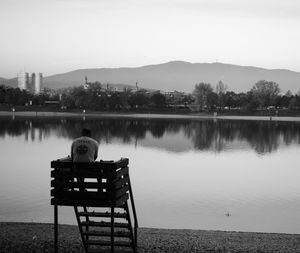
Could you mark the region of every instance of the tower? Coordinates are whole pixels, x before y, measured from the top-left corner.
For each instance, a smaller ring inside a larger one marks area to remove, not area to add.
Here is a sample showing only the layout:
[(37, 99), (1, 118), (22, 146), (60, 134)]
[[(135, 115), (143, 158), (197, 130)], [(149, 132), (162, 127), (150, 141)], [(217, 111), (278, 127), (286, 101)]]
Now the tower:
[(36, 74), (34, 73), (32, 73), (31, 76), (31, 81), (28, 86), (28, 90), (32, 93), (36, 92), (35, 91)]
[(89, 88), (90, 82), (89, 84), (88, 79), (86, 75), (85, 78), (85, 84), (83, 85), (84, 89), (88, 90), (87, 89)]
[(35, 94), (39, 94), (41, 91), (43, 87), (42, 88), (43, 84), (43, 78), (42, 73), (38, 73), (35, 75), (34, 88), (34, 92)]
[(22, 90), (27, 90), (29, 85), (29, 74), (26, 72), (21, 72), (23, 73), (19, 73), (18, 76), (18, 88)]

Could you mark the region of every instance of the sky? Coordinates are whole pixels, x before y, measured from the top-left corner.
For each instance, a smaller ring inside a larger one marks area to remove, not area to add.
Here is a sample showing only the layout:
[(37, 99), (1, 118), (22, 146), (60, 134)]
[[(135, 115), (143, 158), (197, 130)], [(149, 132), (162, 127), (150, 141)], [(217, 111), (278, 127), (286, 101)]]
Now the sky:
[(145, 65), (162, 63), (175, 60), (205, 63), (218, 62), (249, 66), (255, 66), (270, 69), (288, 69), (300, 72), (300, 31), (300, 1), (294, 0), (153, 0), (0, 0), (0, 77), (10, 78), (15, 77), (20, 71), (33, 72), (41, 72), (46, 76), (78, 69), (89, 68), (137, 67)]

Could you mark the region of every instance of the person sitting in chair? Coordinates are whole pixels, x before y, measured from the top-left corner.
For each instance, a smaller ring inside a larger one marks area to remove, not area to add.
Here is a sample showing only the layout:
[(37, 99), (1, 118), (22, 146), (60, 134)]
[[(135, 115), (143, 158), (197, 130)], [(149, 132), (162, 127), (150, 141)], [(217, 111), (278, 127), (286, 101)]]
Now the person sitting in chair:
[[(97, 159), (98, 153), (98, 149), (99, 143), (95, 140), (91, 138), (91, 130), (84, 128), (82, 130), (82, 136), (74, 140), (71, 146), (71, 158), (73, 162), (93, 162)], [(77, 182), (83, 183), (84, 182), (84, 178), (78, 177), (77, 178)], [(83, 187), (79, 187), (80, 191), (84, 191)], [(101, 180), (98, 179), (98, 182), (101, 182)]]
[(71, 146), (71, 158), (73, 162), (93, 162), (97, 159), (98, 153), (98, 149), (99, 143), (91, 137), (91, 130), (84, 128), (82, 130), (82, 136), (74, 140)]

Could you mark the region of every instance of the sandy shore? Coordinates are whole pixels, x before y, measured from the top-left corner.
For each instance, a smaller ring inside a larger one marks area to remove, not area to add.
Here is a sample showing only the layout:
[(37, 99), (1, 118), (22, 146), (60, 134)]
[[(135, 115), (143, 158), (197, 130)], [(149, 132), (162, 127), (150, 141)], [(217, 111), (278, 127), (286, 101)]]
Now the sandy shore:
[(276, 121), (285, 121), (296, 122), (300, 121), (300, 117), (286, 117), (252, 116), (215, 116), (203, 114), (150, 114), (152, 113), (147, 114), (139, 113), (140, 114), (134, 113), (87, 113), (83, 114), (83, 113), (59, 112), (42, 112), (26, 111), (14, 112), (4, 111), (0, 111), (0, 116), (13, 116), (18, 117), (16, 116), (31, 117), (83, 117), (106, 118), (130, 118), (153, 119), (183, 119), (196, 120), (211, 119), (234, 120), (254, 120), (271, 121), (269, 120)]
[[(208, 231), (198, 230), (179, 230), (140, 228), (138, 232), (138, 253), (153, 252), (175, 253), (202, 252), (229, 252), (233, 253), (238, 252), (261, 252), (283, 252), (290, 253), (295, 252), (300, 252), (300, 235), (284, 234), (251, 233), (239, 232)], [(33, 252), (37, 253), (48, 252), (53, 252), (53, 224), (27, 223), (0, 223), (0, 252), (3, 253), (29, 253)], [(64, 253), (64, 252), (73, 253), (77, 252), (84, 253), (81, 243), (81, 241), (77, 226), (63, 225), (59, 225), (59, 252)]]

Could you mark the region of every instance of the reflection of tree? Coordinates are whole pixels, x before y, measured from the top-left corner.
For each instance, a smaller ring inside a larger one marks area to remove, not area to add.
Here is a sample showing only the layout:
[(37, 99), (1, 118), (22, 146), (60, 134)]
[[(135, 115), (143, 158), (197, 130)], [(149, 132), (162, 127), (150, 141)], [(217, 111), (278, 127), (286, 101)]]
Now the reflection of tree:
[(161, 122), (151, 122), (151, 124), (149, 126), (149, 130), (155, 139), (156, 138), (161, 138), (164, 134), (166, 130), (166, 124), (164, 122), (160, 121)]
[(278, 149), (282, 137), (285, 144), (289, 145), (293, 143), (300, 143), (300, 124), (295, 122), (280, 122), (280, 123), (257, 121), (219, 121), (215, 122), (206, 120), (208, 121), (195, 122), (191, 123), (185, 130), (186, 136), (192, 139), (196, 149), (204, 150), (209, 149), (216, 151), (222, 151), (227, 146), (235, 140), (242, 141), (247, 141), (252, 148), (258, 153), (262, 154), (271, 152)]
[(273, 122), (255, 122), (255, 124), (249, 124), (247, 132), (243, 133), (247, 138), (247, 140), (250, 144), (257, 152), (258, 153), (262, 154), (267, 152), (271, 152), (278, 149), (279, 144), (280, 132), (276, 131), (276, 127)]
[(193, 128), (193, 132), (192, 136), (194, 143), (194, 145), (196, 149), (205, 150), (210, 148), (212, 144), (216, 129), (213, 126), (213, 122), (211, 121), (204, 121), (200, 123), (200, 122), (195, 123), (194, 127)]
[(286, 131), (282, 131), (282, 137), (285, 144), (288, 145), (292, 144), (293, 142), (296, 143), (300, 143), (300, 132), (299, 125), (297, 123), (293, 122), (294, 123), (290, 123), (288, 127), (287, 126), (285, 127), (289, 129), (289, 131), (285, 130)]
[(8, 136), (19, 136), (24, 135), (26, 141), (31, 140), (31, 141), (42, 140), (52, 135), (62, 138), (74, 139), (80, 136), (83, 127), (91, 129), (94, 138), (100, 142), (110, 143), (115, 142), (129, 143), (133, 144), (140, 140), (144, 140), (149, 132), (155, 138), (163, 139), (165, 135), (172, 135), (175, 139), (177, 134), (183, 132), (186, 139), (190, 140), (194, 145), (195, 149), (202, 150), (213, 150), (219, 153), (235, 141), (245, 141), (258, 153), (262, 154), (272, 152), (278, 149), (280, 144), (290, 145), (294, 143), (300, 144), (300, 123), (294, 122), (232, 121), (219, 120), (215, 122), (211, 120), (196, 121), (178, 120), (157, 120), (153, 119), (149, 120), (141, 119), (90, 119), (82, 120), (78, 118), (40, 118), (36, 117), (28, 118), (17, 117), (13, 120), (7, 117), (0, 117), (0, 137)]

